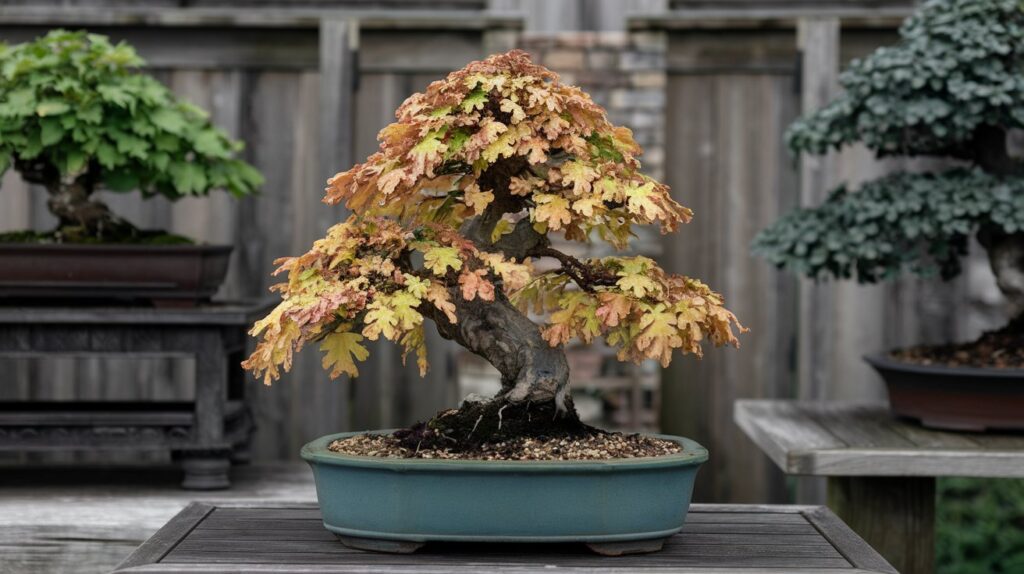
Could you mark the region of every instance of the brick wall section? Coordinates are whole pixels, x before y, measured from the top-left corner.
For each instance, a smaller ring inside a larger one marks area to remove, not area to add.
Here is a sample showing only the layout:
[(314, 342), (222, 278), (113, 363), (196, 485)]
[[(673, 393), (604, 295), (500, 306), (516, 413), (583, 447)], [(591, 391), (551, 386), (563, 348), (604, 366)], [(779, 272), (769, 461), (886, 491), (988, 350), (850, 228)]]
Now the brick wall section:
[[(518, 44), (533, 56), (534, 60), (559, 73), (564, 82), (577, 85), (608, 111), (610, 122), (630, 128), (636, 140), (644, 150), (641, 160), (644, 173), (660, 181), (664, 181), (665, 151), (665, 104), (667, 35), (659, 32), (575, 32), (558, 35), (523, 36)], [(661, 253), (657, 230), (638, 228), (639, 240), (635, 241), (633, 251), (651, 256)], [(587, 255), (604, 255), (605, 251), (595, 244)]]

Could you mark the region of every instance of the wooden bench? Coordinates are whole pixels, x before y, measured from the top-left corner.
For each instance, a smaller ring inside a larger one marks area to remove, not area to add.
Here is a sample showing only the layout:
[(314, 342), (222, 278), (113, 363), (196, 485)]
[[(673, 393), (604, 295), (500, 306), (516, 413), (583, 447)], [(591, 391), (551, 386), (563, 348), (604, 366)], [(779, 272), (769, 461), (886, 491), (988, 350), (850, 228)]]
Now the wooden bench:
[(496, 573), (557, 572), (706, 572), (748, 574), (819, 572), (825, 570), (834, 574), (895, 573), (892, 567), (826, 508), (807, 506), (693, 505), (682, 533), (670, 538), (661, 552), (610, 558), (592, 554), (581, 544), (460, 544), (430, 543), (415, 554), (401, 555), (366, 552), (347, 548), (324, 528), (316, 504), (286, 504), (192, 503), (134, 552), (114, 572), (121, 573), (269, 572), (278, 573), (413, 573), (492, 572)]
[(190, 308), (152, 308), (139, 306), (97, 307), (0, 306), (0, 356), (40, 358), (56, 355), (142, 358), (153, 357), (195, 359), (195, 399), (188, 402), (124, 402), (20, 401), (0, 403), (0, 451), (35, 451), (121, 449), (167, 449), (181, 460), (185, 475), (182, 487), (196, 489), (228, 488), (230, 460), (244, 460), (254, 424), (244, 395), (245, 375), (240, 366), (245, 351), (249, 326), (273, 305), (268, 301), (256, 302), (212, 303)]
[(734, 419), (741, 429), (787, 474), (828, 476), (828, 504), (839, 516), (904, 574), (930, 573), (934, 571), (935, 476), (953, 476), (1004, 478), (1024, 478), (1024, 434), (957, 433), (931, 430), (914, 423), (894, 419), (885, 403), (820, 403), (774, 400), (740, 400), (735, 403)]

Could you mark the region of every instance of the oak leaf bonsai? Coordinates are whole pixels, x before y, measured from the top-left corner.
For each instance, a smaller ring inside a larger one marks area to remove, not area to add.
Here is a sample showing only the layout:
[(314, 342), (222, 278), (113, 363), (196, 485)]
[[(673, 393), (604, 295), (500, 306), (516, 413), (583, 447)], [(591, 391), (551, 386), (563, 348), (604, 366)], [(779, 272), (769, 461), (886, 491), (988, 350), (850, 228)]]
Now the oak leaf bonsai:
[(844, 92), (827, 106), (795, 122), (785, 136), (790, 151), (823, 154), (859, 141), (879, 156), (922, 156), (958, 160), (955, 167), (924, 172), (901, 171), (867, 183), (855, 191), (839, 186), (821, 206), (797, 209), (763, 231), (754, 241), (753, 250), (775, 265), (812, 277), (854, 278), (866, 284), (897, 276), (906, 270), (947, 279), (957, 276), (972, 233), (986, 250), (999, 287), (1016, 317), (1009, 330), (1024, 333), (1020, 312), (1024, 311), (1024, 160), (1010, 154), (1008, 132), (1024, 128), (1024, 5), (1018, 0), (945, 0), (926, 2), (900, 29), (901, 42), (853, 62), (839, 79)]
[[(555, 418), (575, 419), (566, 388), (569, 372), (563, 346), (574, 338), (588, 344), (600, 336), (618, 349), (619, 360), (657, 360), (667, 366), (674, 350), (701, 355), (701, 343), (737, 344), (732, 327), (742, 328), (718, 295), (698, 280), (667, 273), (648, 257), (619, 255), (583, 260), (553, 247), (551, 236), (582, 244), (596, 239), (626, 249), (634, 225), (657, 224), (665, 234), (691, 218), (691, 211), (671, 199), (668, 187), (640, 173), (640, 150), (628, 129), (611, 125), (603, 109), (577, 88), (560, 83), (556, 74), (532, 62), (523, 51), (513, 51), (473, 63), (407, 99), (397, 111), (397, 121), (379, 132), (380, 149), (364, 162), (329, 179), (324, 202), (345, 205), (353, 214), (327, 232), (306, 254), (279, 260), (281, 303), (250, 331), (261, 339), (245, 366), (269, 383), (291, 366), (294, 351), (315, 341), (332, 376), (358, 376), (357, 362), (367, 358), (366, 340), (388, 339), (404, 347), (404, 355), (414, 355), (422, 373), (427, 369), (424, 330), (429, 318), (442, 335), (489, 361), (501, 374), (501, 390), (495, 398), (444, 415), (464, 418), (479, 438), (489, 436), (478, 413), (489, 412), (490, 430), (516, 428), (510, 421), (534, 404), (534, 414), (548, 408)], [(547, 257), (558, 266), (544, 272), (534, 268), (533, 261)]]
[(122, 192), (138, 189), (147, 197), (159, 194), (170, 199), (207, 194), (212, 189), (222, 188), (239, 197), (253, 192), (264, 181), (257, 170), (237, 157), (243, 146), (210, 123), (204, 110), (175, 98), (168, 89), (152, 77), (136, 72), (144, 63), (127, 43), (113, 44), (102, 35), (55, 30), (34, 41), (12, 46), (0, 45), (0, 176), (13, 165), (26, 181), (43, 185), (49, 194), (47, 207), (58, 220), (58, 228), (46, 238), (60, 242), (115, 242), (140, 240), (145, 234), (115, 214), (92, 194), (99, 188)]

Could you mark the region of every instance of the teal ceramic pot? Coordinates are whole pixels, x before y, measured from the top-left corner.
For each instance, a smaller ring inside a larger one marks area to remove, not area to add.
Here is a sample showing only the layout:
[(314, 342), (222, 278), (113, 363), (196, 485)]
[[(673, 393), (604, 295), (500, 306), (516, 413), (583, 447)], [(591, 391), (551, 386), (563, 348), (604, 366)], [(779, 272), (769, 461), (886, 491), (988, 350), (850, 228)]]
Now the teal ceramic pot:
[(709, 458), (706, 449), (690, 439), (672, 436), (654, 435), (681, 444), (683, 452), (668, 456), (600, 461), (464, 461), (380, 458), (338, 454), (327, 449), (332, 441), (362, 433), (342, 433), (319, 438), (302, 447), (301, 456), (312, 466), (324, 525), (352, 547), (408, 553), (428, 541), (533, 542), (586, 542), (596, 551), (611, 554), (658, 550), (661, 540), (681, 530), (688, 510), (698, 467)]

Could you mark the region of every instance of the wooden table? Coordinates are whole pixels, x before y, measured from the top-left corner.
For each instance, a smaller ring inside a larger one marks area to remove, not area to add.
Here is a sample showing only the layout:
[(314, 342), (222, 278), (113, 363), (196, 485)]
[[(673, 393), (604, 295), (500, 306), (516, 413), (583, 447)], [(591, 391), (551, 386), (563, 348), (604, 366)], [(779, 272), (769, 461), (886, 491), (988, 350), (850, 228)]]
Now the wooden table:
[(165, 449), (181, 460), (185, 475), (182, 487), (196, 489), (227, 488), (230, 459), (244, 460), (253, 426), (244, 391), (246, 377), (239, 364), (244, 357), (249, 326), (273, 305), (269, 301), (202, 304), (193, 308), (95, 307), (0, 306), (0, 356), (37, 358), (56, 355), (132, 358), (155, 357), (193, 358), (195, 362), (195, 401), (178, 403), (158, 402), (68, 402), (20, 401), (0, 403), (0, 451), (92, 450), (97, 449)]
[(278, 573), (414, 573), (418, 574), (464, 572), (583, 572), (706, 572), (748, 574), (819, 572), (826, 568), (832, 574), (855, 573), (895, 573), (890, 565), (823, 506), (693, 505), (683, 531), (667, 541), (662, 552), (611, 558), (593, 555), (580, 544), (429, 544), (416, 554), (398, 555), (359, 551), (344, 546), (323, 527), (317, 505), (297, 503), (287, 504), (192, 503), (134, 552), (114, 572), (121, 573), (271, 572)]
[(904, 574), (929, 573), (934, 571), (935, 476), (957, 476), (1001, 478), (1024, 478), (1024, 434), (989, 434), (942, 432), (893, 418), (886, 403), (818, 403), (772, 400), (740, 400), (735, 403), (734, 420), (743, 430), (786, 474), (828, 476), (828, 504), (839, 516)]

